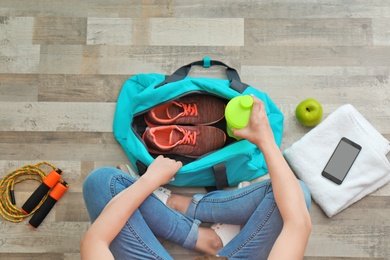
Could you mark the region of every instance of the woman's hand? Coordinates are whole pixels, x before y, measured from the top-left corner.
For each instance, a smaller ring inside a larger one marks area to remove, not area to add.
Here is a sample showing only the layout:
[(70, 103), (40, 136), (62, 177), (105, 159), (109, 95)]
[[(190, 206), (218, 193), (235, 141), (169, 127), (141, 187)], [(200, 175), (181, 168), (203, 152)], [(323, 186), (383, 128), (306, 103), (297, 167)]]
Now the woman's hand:
[(159, 155), (149, 166), (147, 170), (143, 176), (141, 177), (147, 177), (150, 182), (152, 182), (158, 186), (155, 187), (158, 187), (167, 184), (174, 176), (177, 172), (182, 167), (182, 163), (180, 161), (176, 161), (172, 159)]
[(245, 139), (256, 145), (261, 149), (265, 147), (268, 143), (274, 143), (274, 136), (271, 128), (269, 122), (265, 109), (265, 105), (261, 100), (254, 96), (252, 96), (254, 102), (253, 105), (252, 110), (248, 124), (245, 128), (241, 129), (232, 129), (235, 136)]

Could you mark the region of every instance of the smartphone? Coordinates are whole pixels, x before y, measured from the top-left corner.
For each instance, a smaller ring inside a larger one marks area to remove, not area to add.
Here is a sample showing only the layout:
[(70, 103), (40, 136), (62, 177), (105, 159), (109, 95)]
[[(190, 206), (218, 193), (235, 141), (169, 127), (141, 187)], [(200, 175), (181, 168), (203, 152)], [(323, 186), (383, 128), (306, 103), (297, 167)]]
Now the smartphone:
[(346, 176), (356, 159), (361, 150), (361, 146), (350, 140), (344, 137), (340, 141), (322, 172), (322, 176), (330, 180), (339, 185), (342, 183)]

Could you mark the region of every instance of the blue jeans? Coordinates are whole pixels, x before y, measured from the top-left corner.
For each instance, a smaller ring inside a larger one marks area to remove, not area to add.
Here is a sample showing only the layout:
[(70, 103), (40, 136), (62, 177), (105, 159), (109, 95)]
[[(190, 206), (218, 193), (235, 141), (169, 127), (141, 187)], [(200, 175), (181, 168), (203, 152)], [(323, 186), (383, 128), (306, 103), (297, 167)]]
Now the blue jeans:
[[(193, 249), (197, 241), (198, 227), (201, 222), (220, 223), (244, 225), (241, 231), (226, 245), (217, 254), (232, 259), (266, 259), (283, 226), (283, 222), (273, 196), (272, 188), (270, 180), (265, 180), (239, 189), (224, 191), (216, 191), (205, 194), (195, 194), (186, 214), (170, 209), (153, 194), (148, 197), (132, 215), (109, 247), (115, 259), (173, 259), (161, 244), (157, 238), (165, 239), (178, 244), (185, 248)], [(97, 218), (105, 206), (111, 199), (136, 181), (133, 177), (115, 168), (109, 167), (104, 167), (93, 170), (85, 180), (83, 187), (83, 194), (87, 210), (92, 222)], [(300, 182), (309, 209), (310, 206), (310, 194), (305, 184)]]

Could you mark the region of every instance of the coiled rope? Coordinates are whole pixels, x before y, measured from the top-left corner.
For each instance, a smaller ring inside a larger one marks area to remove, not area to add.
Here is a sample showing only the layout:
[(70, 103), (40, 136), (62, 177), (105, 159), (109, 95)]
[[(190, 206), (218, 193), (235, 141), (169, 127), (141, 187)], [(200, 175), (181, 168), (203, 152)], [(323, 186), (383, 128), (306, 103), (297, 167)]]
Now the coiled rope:
[(58, 169), (50, 163), (46, 162), (40, 162), (34, 165), (27, 165), (6, 175), (0, 182), (0, 214), (5, 220), (16, 223), (21, 222), (25, 218), (35, 213), (35, 212), (42, 204), (47, 198), (48, 194), (43, 198), (35, 209), (27, 215), (22, 209), (17, 208), (14, 201), (14, 188), (15, 184), (28, 180), (40, 181), (38, 182), (42, 183), (46, 175), (45, 171), (39, 167), (45, 165), (49, 166), (54, 170)]

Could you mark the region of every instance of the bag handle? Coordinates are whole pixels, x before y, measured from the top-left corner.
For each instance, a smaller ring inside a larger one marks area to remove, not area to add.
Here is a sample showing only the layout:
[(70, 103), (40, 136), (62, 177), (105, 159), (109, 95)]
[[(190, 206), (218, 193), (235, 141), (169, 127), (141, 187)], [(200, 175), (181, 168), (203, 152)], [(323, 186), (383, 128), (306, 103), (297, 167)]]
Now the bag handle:
[(193, 62), (182, 67), (177, 70), (170, 76), (166, 76), (164, 81), (155, 86), (154, 88), (160, 87), (168, 83), (179, 81), (185, 78), (188, 74), (192, 66), (203, 66), (204, 68), (208, 68), (212, 66), (222, 66), (226, 67), (226, 73), (227, 77), (230, 82), (230, 87), (240, 93), (241, 93), (249, 86), (246, 84), (241, 82), (238, 72), (234, 69), (228, 66), (224, 63), (216, 60), (212, 60), (208, 57), (206, 57), (202, 60)]

